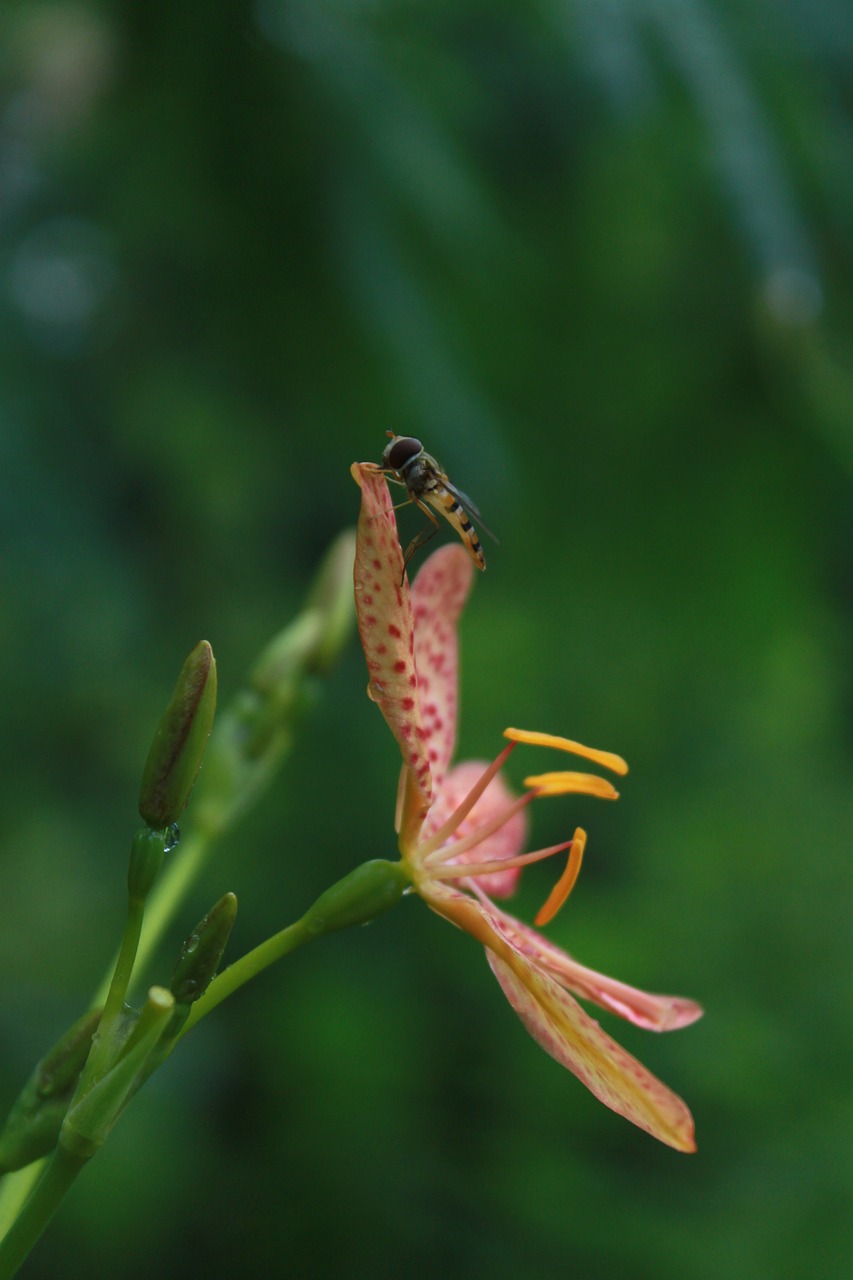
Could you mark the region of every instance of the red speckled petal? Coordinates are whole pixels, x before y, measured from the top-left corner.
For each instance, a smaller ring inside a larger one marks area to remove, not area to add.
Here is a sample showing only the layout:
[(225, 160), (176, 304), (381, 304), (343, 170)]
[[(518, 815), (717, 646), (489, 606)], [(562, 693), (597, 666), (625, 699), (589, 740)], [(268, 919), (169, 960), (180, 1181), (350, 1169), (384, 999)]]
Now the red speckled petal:
[(457, 713), (458, 664), (457, 624), (473, 580), (473, 565), (465, 549), (456, 544), (445, 546), (433, 553), (423, 564), (412, 585), (411, 598), (415, 627), (415, 660), (418, 678), (421, 717), (436, 791), (440, 790), (455, 749)]
[[(467, 761), (453, 767), (447, 775), (424, 827), (423, 836), (427, 838), (440, 827), (470, 791), (487, 767), (487, 762)], [(526, 841), (527, 823), (525, 812), (521, 811), (512, 815), (504, 825), (462, 856), (460, 860), (466, 864), (513, 857), (522, 852)], [(499, 773), (491, 782), (473, 808), (454, 833), (454, 839), (463, 839), (500, 812), (507, 809), (515, 798)], [(479, 888), (491, 897), (506, 898), (513, 895), (522, 868), (514, 867), (475, 878)]]
[(354, 572), (355, 603), (359, 631), (370, 678), (367, 694), (377, 703), (401, 749), (403, 760), (415, 779), (424, 813), (432, 801), (432, 781), (418, 698), (418, 681), (414, 653), (414, 623), (407, 581), (403, 581), (403, 562), (391, 500), (383, 474), (372, 464), (353, 464), (351, 471), (363, 494), (358, 524)]
[(648, 993), (583, 966), (537, 931), (506, 913), (493, 908), (499, 914), (501, 927), (516, 948), (571, 992), (600, 1006), (647, 1030), (660, 1031), (677, 1030), (694, 1022), (704, 1014), (701, 1006), (688, 998)]

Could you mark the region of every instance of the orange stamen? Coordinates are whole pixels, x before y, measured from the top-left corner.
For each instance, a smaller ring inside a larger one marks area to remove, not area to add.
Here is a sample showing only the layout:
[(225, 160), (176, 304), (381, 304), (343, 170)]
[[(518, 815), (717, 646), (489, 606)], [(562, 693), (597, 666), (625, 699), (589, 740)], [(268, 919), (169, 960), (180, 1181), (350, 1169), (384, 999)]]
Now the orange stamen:
[(622, 775), (628, 774), (628, 766), (624, 759), (614, 753), (587, 747), (577, 742), (551, 734), (508, 728), (504, 732), (504, 736), (512, 741), (533, 745), (538, 745), (558, 749), (578, 755)]
[(535, 917), (534, 922), (537, 927), (545, 925), (554, 918), (570, 894), (577, 879), (581, 866), (586, 840), (586, 831), (577, 827), (572, 841), (566, 866), (560, 878), (551, 891), (547, 899)]
[(617, 799), (619, 794), (609, 781), (596, 775), (583, 773), (560, 771), (531, 776), (524, 780), (525, 786), (536, 790), (539, 795), (559, 795), (571, 793), (587, 794), (606, 799)]

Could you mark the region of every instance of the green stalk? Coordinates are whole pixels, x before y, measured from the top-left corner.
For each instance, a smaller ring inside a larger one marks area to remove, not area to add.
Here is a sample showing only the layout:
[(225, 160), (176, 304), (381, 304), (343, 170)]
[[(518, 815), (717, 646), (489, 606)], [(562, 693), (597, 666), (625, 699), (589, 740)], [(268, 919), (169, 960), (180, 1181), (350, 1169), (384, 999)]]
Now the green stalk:
[(204, 1017), (235, 991), (278, 960), (319, 935), (311, 929), (303, 919), (287, 927), (241, 957), (215, 978), (202, 996), (193, 1003), (188, 1019), (176, 1038), (176, 1042)]
[(70, 1151), (60, 1144), (55, 1150), (43, 1175), (26, 1201), (16, 1219), (0, 1243), (0, 1280), (12, 1280), (47, 1226), (82, 1168), (87, 1162), (87, 1157)]
[(0, 1240), (6, 1235), (42, 1172), (47, 1162), (47, 1156), (18, 1170), (6, 1174), (0, 1181)]
[(147, 900), (144, 925), (141, 934), (137, 955), (137, 972), (142, 975), (147, 971), (148, 965), (162, 937), (208, 856), (213, 841), (204, 833), (196, 830), (186, 836), (170, 855), (170, 859)]
[(109, 1066), (111, 1054), (115, 1051), (113, 1032), (122, 1012), (137, 954), (146, 904), (143, 899), (131, 896), (128, 900), (126, 923), (118, 956), (104, 1004), (104, 1010), (89, 1058), (83, 1070), (77, 1092), (78, 1098), (88, 1087)]
[(410, 876), (403, 863), (374, 859), (362, 864), (334, 884), (319, 897), (300, 920), (277, 933), (236, 961), (211, 982), (204, 994), (193, 1003), (192, 1010), (176, 1041), (226, 998), (270, 965), (312, 939), (346, 928), (372, 921), (397, 904), (409, 888)]

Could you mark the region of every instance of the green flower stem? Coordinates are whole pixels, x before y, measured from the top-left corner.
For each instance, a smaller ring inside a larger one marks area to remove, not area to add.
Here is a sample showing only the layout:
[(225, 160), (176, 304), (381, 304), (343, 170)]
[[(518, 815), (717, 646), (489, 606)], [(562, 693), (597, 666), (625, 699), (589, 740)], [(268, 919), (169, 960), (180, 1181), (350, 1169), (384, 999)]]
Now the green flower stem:
[(343, 929), (370, 922), (397, 904), (410, 886), (410, 876), (402, 863), (376, 859), (360, 865), (320, 895), (300, 920), (274, 935), (235, 962), (214, 979), (203, 995), (194, 1003), (190, 1014), (175, 1042), (221, 1002), (271, 964), (312, 939)]
[(120, 1055), (107, 1074), (95, 1082), (88, 1091), (70, 1104), (60, 1135), (60, 1143), (81, 1155), (90, 1156), (102, 1145), (143, 1075), (147, 1061), (170, 1022), (175, 1005), (174, 997), (164, 988), (152, 987), (139, 1018)]
[(148, 1056), (152, 1053), (170, 1020), (175, 1006), (174, 998), (166, 989), (153, 987), (150, 992), (147, 1003), (117, 1065), (76, 1102), (72, 1102), (57, 1145), (44, 1173), (0, 1244), (0, 1280), (11, 1280), (45, 1229), (82, 1168), (102, 1144), (132, 1093)]
[(319, 935), (309, 927), (303, 919), (285, 928), (237, 960), (214, 979), (203, 996), (195, 1002), (185, 1024), (176, 1038), (175, 1043), (204, 1017), (235, 991), (278, 960)]
[(148, 899), (145, 916), (137, 957), (137, 972), (142, 973), (146, 972), (148, 964), (162, 937), (209, 855), (213, 841), (206, 833), (196, 830), (185, 837), (169, 857), (169, 861)]
[(45, 1229), (82, 1168), (87, 1162), (87, 1158), (60, 1145), (54, 1152), (43, 1175), (32, 1192), (0, 1245), (0, 1280), (10, 1280), (14, 1276)]
[[(209, 851), (211, 841), (199, 832), (194, 832), (181, 841), (146, 901), (145, 916), (135, 955), (136, 973), (144, 973), (151, 958), (176, 909), (196, 877)], [(94, 1006), (105, 1001), (111, 982), (106, 976), (93, 1000)]]
[(125, 928), (118, 956), (104, 1004), (104, 1010), (89, 1058), (82, 1072), (78, 1095), (107, 1067), (114, 1049), (112, 1033), (121, 1015), (137, 956), (146, 904), (141, 898), (129, 896)]
[(0, 1241), (6, 1235), (39, 1178), (47, 1161), (45, 1156), (18, 1170), (6, 1174), (0, 1183)]

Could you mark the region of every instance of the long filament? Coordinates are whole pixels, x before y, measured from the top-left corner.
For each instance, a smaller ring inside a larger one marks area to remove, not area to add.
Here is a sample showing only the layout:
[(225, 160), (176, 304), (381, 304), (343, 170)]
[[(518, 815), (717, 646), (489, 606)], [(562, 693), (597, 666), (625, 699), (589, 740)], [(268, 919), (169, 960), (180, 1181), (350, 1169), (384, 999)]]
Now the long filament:
[[(503, 766), (516, 744), (510, 743), (487, 768), (470, 791), (444, 823), (420, 847), (420, 853), (424, 857), (438, 849), (459, 826), (480, 798), (489, 784)], [(499, 826), (507, 819), (503, 818), (497, 825)]]

